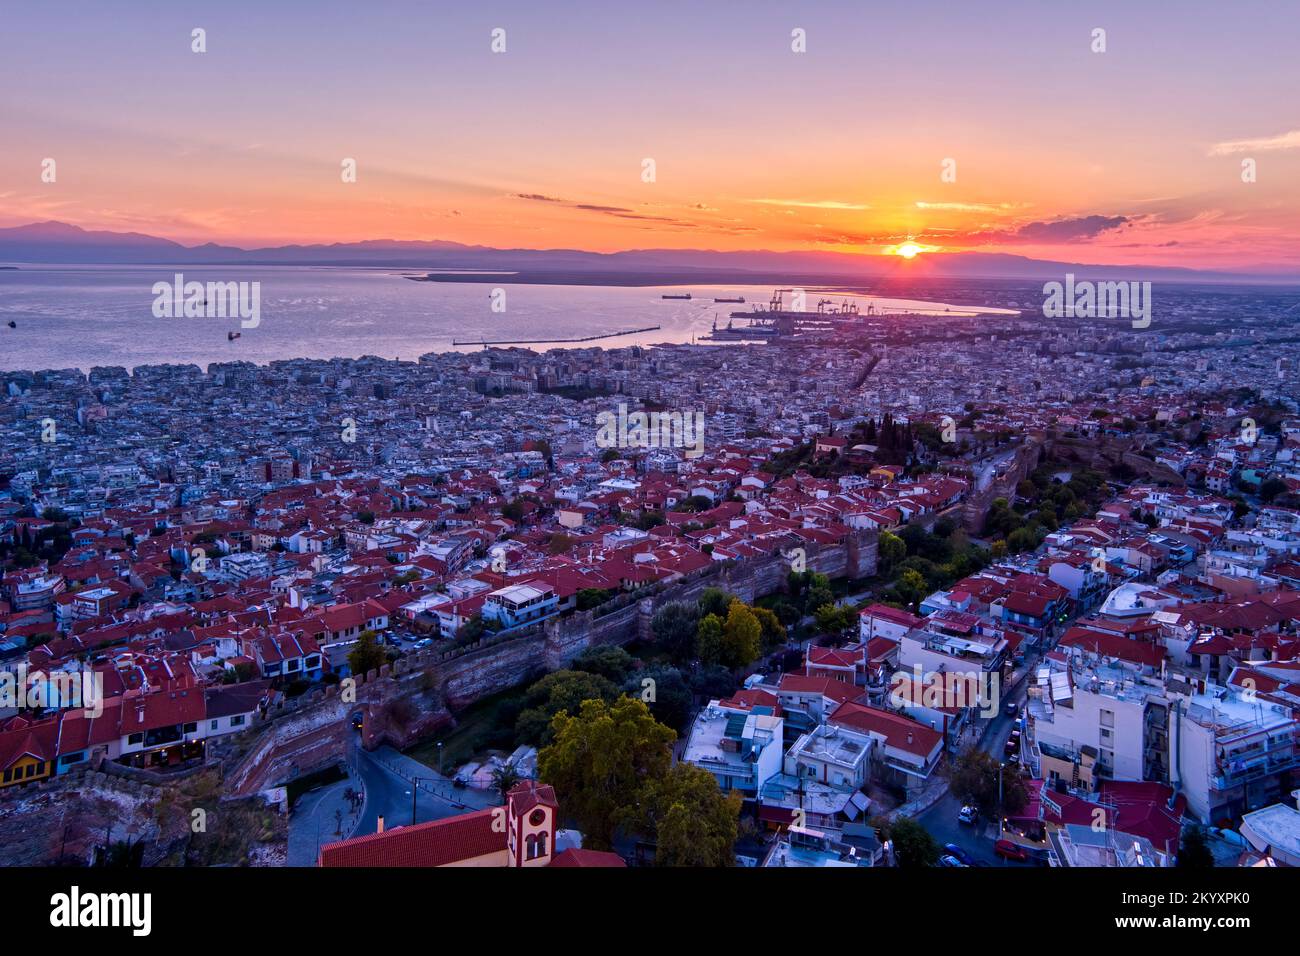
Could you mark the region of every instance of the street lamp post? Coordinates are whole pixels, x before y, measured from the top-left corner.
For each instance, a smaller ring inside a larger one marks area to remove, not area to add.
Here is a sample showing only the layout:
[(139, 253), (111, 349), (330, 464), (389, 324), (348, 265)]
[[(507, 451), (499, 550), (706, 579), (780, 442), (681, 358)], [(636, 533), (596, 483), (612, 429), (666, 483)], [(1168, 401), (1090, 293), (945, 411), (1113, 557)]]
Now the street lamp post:
[(422, 778), (417, 777), (413, 777), (411, 783), (412, 804), (411, 811), (411, 823), (413, 826), (416, 822), (418, 789), (419, 783)]
[(441, 777), (443, 774), (443, 764), (442, 760), (443, 748), (443, 742), (439, 741), (437, 744), (438, 764), (438, 772)]

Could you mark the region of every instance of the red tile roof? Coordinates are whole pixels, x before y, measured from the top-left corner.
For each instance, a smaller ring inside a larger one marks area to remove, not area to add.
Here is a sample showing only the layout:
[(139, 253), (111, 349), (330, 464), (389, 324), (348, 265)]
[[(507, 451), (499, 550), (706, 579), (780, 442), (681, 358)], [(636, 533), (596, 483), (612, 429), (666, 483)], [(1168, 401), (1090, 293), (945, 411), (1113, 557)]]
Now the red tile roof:
[(571, 868), (626, 868), (626, 863), (616, 853), (576, 848), (569, 848), (556, 855), (550, 864), (551, 867)]
[(481, 810), (440, 820), (408, 826), (325, 845), (320, 850), (318, 865), (324, 867), (439, 867), (507, 850), (507, 835), (503, 827), (493, 827), (494, 815), (499, 814), (501, 807)]
[(888, 746), (923, 758), (931, 755), (942, 739), (942, 735), (928, 726), (901, 715), (852, 702), (842, 703), (831, 715), (829, 722), (842, 725), (858, 731), (872, 733), (884, 737)]

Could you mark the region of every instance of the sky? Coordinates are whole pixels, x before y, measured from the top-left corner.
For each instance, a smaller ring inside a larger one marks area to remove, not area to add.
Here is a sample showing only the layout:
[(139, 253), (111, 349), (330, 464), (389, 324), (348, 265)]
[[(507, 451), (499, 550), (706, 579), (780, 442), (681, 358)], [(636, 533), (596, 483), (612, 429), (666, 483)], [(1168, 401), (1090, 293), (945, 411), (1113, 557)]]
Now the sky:
[[(509, 248), (818, 250), (869, 253), (982, 251), (1077, 262), (1168, 265), (1241, 271), (1300, 271), (1300, 57), (1300, 4), (1276, 2), (809, 2), (428, 2), (41, 2), (4, 1), (0, 42), (0, 227), (55, 219), (87, 228), (142, 232), (192, 244), (212, 241), (249, 247), (304, 242), (437, 239)], [(194, 29), (205, 30), (206, 52), (192, 51)], [(356, 160), (356, 182), (343, 182), (347, 159)], [(505, 52), (492, 52), (495, 29), (504, 30)], [(46, 158), (55, 160), (54, 182), (41, 180)]]

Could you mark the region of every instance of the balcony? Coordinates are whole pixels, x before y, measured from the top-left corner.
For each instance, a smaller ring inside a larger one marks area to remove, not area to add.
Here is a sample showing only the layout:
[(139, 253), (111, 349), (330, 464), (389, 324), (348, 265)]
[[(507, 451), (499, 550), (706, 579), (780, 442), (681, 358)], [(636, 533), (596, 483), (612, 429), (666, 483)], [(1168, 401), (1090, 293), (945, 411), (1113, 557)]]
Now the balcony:
[(1260, 779), (1300, 766), (1300, 756), (1293, 752), (1284, 754), (1264, 754), (1246, 762), (1236, 770), (1215, 775), (1210, 778), (1211, 787), (1216, 790), (1225, 790), (1248, 784)]

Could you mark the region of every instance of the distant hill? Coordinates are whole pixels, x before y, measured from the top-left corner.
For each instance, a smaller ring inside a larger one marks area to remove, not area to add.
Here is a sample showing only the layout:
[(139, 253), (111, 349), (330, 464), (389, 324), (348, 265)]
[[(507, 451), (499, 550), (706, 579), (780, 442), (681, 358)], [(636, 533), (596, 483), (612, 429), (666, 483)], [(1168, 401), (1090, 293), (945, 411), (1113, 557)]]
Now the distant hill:
[(942, 278), (999, 278), (1048, 279), (1072, 272), (1079, 277), (1197, 282), (1300, 283), (1300, 275), (1231, 273), (1156, 266), (1102, 266), (1048, 261), (1001, 253), (929, 253), (910, 261), (881, 255), (826, 252), (736, 251), (650, 249), (605, 253), (568, 249), (502, 249), (444, 241), (383, 240), (246, 249), (209, 243), (191, 247), (147, 234), (87, 230), (66, 223), (52, 221), (0, 229), (0, 262), (169, 265), (308, 265), (375, 266), (429, 270), (472, 270), (528, 273), (521, 281), (589, 281), (610, 284), (642, 284), (650, 282), (762, 281), (782, 277), (822, 277), (844, 281), (877, 277)]

